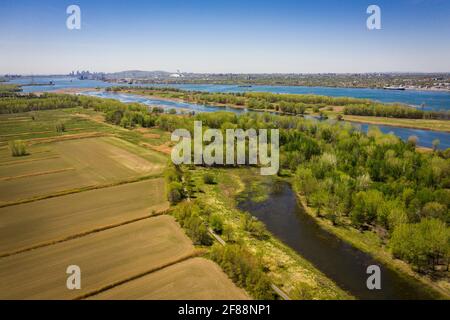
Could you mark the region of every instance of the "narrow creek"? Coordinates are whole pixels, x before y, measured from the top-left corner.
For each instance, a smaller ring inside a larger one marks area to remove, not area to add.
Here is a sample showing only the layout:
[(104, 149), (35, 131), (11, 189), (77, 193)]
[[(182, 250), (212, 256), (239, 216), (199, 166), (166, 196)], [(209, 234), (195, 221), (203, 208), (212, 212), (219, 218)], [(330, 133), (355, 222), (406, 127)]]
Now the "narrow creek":
[[(369, 255), (355, 248), (323, 229), (308, 215), (297, 201), (296, 195), (289, 183), (277, 181), (265, 201), (254, 201), (251, 193), (245, 192), (238, 197), (238, 208), (250, 213), (264, 223), (269, 231), (275, 236), (293, 249), (306, 259), (343, 289), (359, 299), (432, 299), (433, 295), (421, 285), (401, 275), (379, 262)], [(366, 283), (369, 276), (366, 272), (368, 265), (378, 265), (381, 270), (381, 290), (368, 290)]]

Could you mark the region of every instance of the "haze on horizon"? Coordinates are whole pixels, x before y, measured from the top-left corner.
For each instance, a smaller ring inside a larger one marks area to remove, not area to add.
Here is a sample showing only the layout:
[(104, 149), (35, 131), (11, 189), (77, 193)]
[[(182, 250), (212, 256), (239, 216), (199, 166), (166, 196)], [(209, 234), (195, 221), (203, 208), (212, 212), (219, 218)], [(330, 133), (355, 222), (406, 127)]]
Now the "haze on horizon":
[[(115, 72), (127, 70), (158, 70), (203, 73), (354, 73), (377, 72), (450, 72), (450, 1), (440, 0), (364, 0), (340, 1), (326, 0), (306, 1), (282, 0), (276, 1), (258, 0), (240, 1), (236, 0), (206, 1), (156, 0), (148, 1), (130, 0), (123, 4), (109, 1), (25, 0), (2, 0), (0, 4), (0, 74), (66, 74), (74, 70), (87, 70), (99, 72)], [(66, 7), (75, 3), (81, 7), (81, 30), (67, 30), (66, 25)], [(366, 26), (367, 8), (372, 3), (381, 7), (382, 29), (369, 31)]]

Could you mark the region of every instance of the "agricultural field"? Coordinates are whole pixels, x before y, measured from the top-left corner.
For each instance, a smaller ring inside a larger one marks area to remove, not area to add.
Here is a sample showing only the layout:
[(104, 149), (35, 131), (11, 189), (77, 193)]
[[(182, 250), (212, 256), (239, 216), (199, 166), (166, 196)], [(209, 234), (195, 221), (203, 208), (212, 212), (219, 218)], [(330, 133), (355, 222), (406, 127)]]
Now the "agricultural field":
[[(97, 123), (90, 120), (87, 117), (77, 116), (77, 113), (81, 110), (71, 109), (63, 110), (48, 110), (32, 112), (12, 114), (0, 114), (0, 146), (7, 146), (7, 141), (17, 139), (21, 139), (25, 140), (32, 139), (38, 139), (85, 133), (99, 132), (108, 133), (114, 132), (114, 129), (104, 124)], [(57, 132), (55, 126), (59, 123), (63, 123), (65, 127), (65, 132)]]
[[(111, 285), (158, 269), (189, 257), (194, 254), (194, 248), (191, 242), (171, 216), (159, 216), (115, 228), (92, 234), (79, 238), (7, 257), (1, 258), (0, 269), (0, 299), (72, 299), (86, 295)], [(76, 265), (80, 267), (83, 281), (81, 290), (67, 290), (66, 285), (66, 268), (70, 265)]]
[(122, 285), (116, 287), (91, 297), (90, 299), (115, 300), (150, 300), (154, 299), (175, 300), (202, 300), (209, 299), (226, 300), (249, 299), (248, 295), (242, 290), (237, 288), (233, 283), (214, 262), (201, 258), (193, 258), (168, 267)]
[[(99, 299), (114, 299), (116, 294), (127, 299), (249, 299), (248, 295), (236, 286), (214, 262), (196, 256), (205, 252), (196, 248), (173, 217), (165, 214), (170, 207), (165, 192), (165, 181), (162, 177), (167, 164), (168, 134), (157, 128), (138, 128), (131, 130), (105, 123), (103, 114), (90, 110), (76, 108), (68, 109), (0, 115), (0, 299), (82, 299), (92, 297)], [(67, 285), (67, 266), (78, 265), (81, 271), (81, 290), (68, 290)], [(26, 155), (13, 157), (10, 142), (21, 140), (26, 149)], [(64, 130), (58, 130), (57, 124), (64, 123)]]
[(164, 179), (152, 179), (138, 182), (88, 191), (22, 204), (0, 208), (0, 256), (8, 253), (22, 250), (39, 245), (57, 241), (83, 233), (151, 215), (154, 212), (160, 212), (166, 210), (169, 206), (164, 194)]
[(14, 157), (8, 154), (9, 150), (1, 150), (2, 158), (0, 165), (0, 204), (49, 194), (66, 190), (89, 186), (115, 182), (140, 176), (161, 174), (167, 158), (153, 151), (143, 149), (137, 151), (131, 143), (112, 137), (100, 137), (96, 138), (76, 139), (50, 143), (29, 148), (30, 154), (43, 153), (47, 156), (38, 158)]

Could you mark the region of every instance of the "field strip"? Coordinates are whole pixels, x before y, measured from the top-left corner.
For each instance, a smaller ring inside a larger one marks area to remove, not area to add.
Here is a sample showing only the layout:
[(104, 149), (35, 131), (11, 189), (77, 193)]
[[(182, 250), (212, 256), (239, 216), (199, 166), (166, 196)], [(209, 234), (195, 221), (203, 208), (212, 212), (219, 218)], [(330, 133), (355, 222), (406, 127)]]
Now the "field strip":
[(119, 286), (131, 281), (141, 278), (145, 276), (164, 269), (169, 267), (183, 262), (193, 258), (200, 254), (200, 252), (194, 252), (189, 254), (174, 261), (151, 269), (136, 275), (130, 277), (125, 279), (120, 280), (116, 282), (103, 287), (83, 295), (76, 297), (75, 300), (79, 300), (88, 298)]
[(103, 117), (100, 119), (95, 116), (93, 116), (86, 114), (80, 113), (76, 113), (73, 115), (83, 119), (87, 119), (95, 123), (96, 123), (113, 128), (117, 130), (126, 131), (128, 132), (129, 130), (123, 127), (119, 126), (106, 122), (103, 118)]
[(3, 208), (18, 205), (39, 201), (58, 197), (89, 191), (117, 186), (142, 181), (163, 177), (163, 173), (159, 173), (157, 174), (143, 176), (117, 182), (89, 186), (67, 190), (46, 195), (38, 196), (26, 199), (23, 199), (16, 201), (0, 203), (0, 209)]
[(188, 259), (175, 263), (169, 265), (163, 268), (135, 278), (110, 288), (105, 288), (104, 291), (86, 298), (96, 300), (153, 300), (157, 299), (166, 300), (249, 300), (250, 298), (246, 292), (242, 289), (238, 288), (219, 266), (212, 261), (201, 257), (193, 257)]
[(27, 174), (15, 176), (4, 177), (0, 177), (0, 181), (7, 181), (24, 178), (37, 176), (44, 175), (59, 173), (63, 172), (77, 170), (74, 168), (66, 168), (62, 169), (49, 171), (46, 171), (38, 172)]
[[(52, 156), (50, 157), (40, 158), (34, 159), (20, 160), (16, 161), (0, 162), (0, 166), (9, 166), (19, 164), (29, 163), (34, 162), (40, 161), (51, 160), (60, 158), (60, 156)], [(34, 154), (36, 154), (35, 152)]]
[(156, 146), (148, 143), (142, 142), (144, 143), (140, 143), (140, 146), (145, 147), (150, 149), (161, 153), (165, 155), (170, 155), (172, 150), (172, 147), (170, 147), (170, 142), (167, 142), (161, 145)]
[[(115, 136), (115, 135), (111, 133), (97, 132), (85, 132), (87, 133), (82, 133), (70, 134), (58, 136), (40, 138), (24, 139), (25, 142), (29, 145), (33, 145), (47, 143), (63, 141), (82, 139), (100, 137)], [(0, 144), (2, 147), (0, 148), (7, 148), (8, 146), (8, 141), (1, 141)]]
[(0, 255), (23, 250), (28, 248), (61, 240), (93, 230), (121, 224), (131, 220), (146, 217), (157, 212), (168, 210), (169, 204), (163, 191), (165, 183), (163, 179), (155, 179), (103, 189), (69, 195), (62, 197), (10, 207), (0, 209)]
[(108, 225), (97, 228), (80, 233), (72, 235), (59, 239), (47, 242), (40, 243), (30, 247), (21, 249), (14, 251), (0, 254), (0, 259), (6, 257), (41, 248), (60, 243), (72, 240), (86, 236), (92, 234), (126, 225), (143, 220), (152, 218), (167, 214), (170, 210), (163, 210), (165, 211), (156, 212), (146, 216), (141, 217), (115, 224)]
[(1, 123), (4, 124), (13, 124), (19, 122), (30, 122), (32, 121), (31, 117), (30, 119), (25, 119), (9, 120), (0, 120)]
[(31, 145), (32, 145), (44, 143), (48, 143), (55, 142), (71, 140), (83, 139), (101, 137), (113, 136), (115, 135), (109, 133), (95, 132), (86, 132), (88, 133), (73, 134), (54, 137), (44, 138), (39, 138), (29, 139), (25, 141)]
[(7, 137), (21, 136), (28, 135), (39, 134), (54, 133), (54, 131), (39, 131), (35, 132), (31, 131), (32, 132), (24, 132), (12, 134), (8, 134), (0, 135), (0, 138)]
[[(161, 268), (169, 264), (196, 254), (196, 250), (191, 241), (185, 234), (173, 217), (166, 215), (140, 221), (89, 235), (69, 241), (7, 257), (1, 259), (0, 268), (0, 299), (72, 299), (96, 292), (101, 289), (152, 270)], [(68, 277), (67, 266), (76, 265), (81, 269), (81, 290), (69, 290), (66, 285)]]
[[(4, 119), (9, 120), (17, 120), (15, 119), (19, 120), (28, 119), (32, 119), (32, 117), (30, 116), (18, 116), (16, 117), (7, 117)], [(0, 122), (3, 121), (1, 117), (0, 119)], [(6, 114), (2, 114), (2, 116), (4, 115)]]

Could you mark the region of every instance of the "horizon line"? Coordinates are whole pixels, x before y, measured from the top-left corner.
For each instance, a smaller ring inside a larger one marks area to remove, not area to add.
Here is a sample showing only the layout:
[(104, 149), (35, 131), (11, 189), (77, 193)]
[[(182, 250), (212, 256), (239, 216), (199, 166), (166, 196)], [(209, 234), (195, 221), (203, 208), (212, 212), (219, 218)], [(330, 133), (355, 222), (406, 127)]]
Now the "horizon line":
[(329, 74), (340, 75), (347, 75), (354, 74), (358, 75), (375, 74), (450, 74), (450, 71), (378, 71), (356, 72), (285, 72), (190, 72), (181, 72), (161, 70), (146, 70), (132, 69), (112, 72), (98, 71), (91, 71), (87, 69), (84, 70), (80, 69), (78, 70), (74, 70), (67, 73), (0, 73), (0, 76), (6, 77), (9, 76), (70, 76), (70, 73), (75, 72), (87, 72), (97, 74), (113, 74), (125, 72), (146, 72), (151, 73), (162, 72), (174, 74), (220, 75), (325, 75)]

